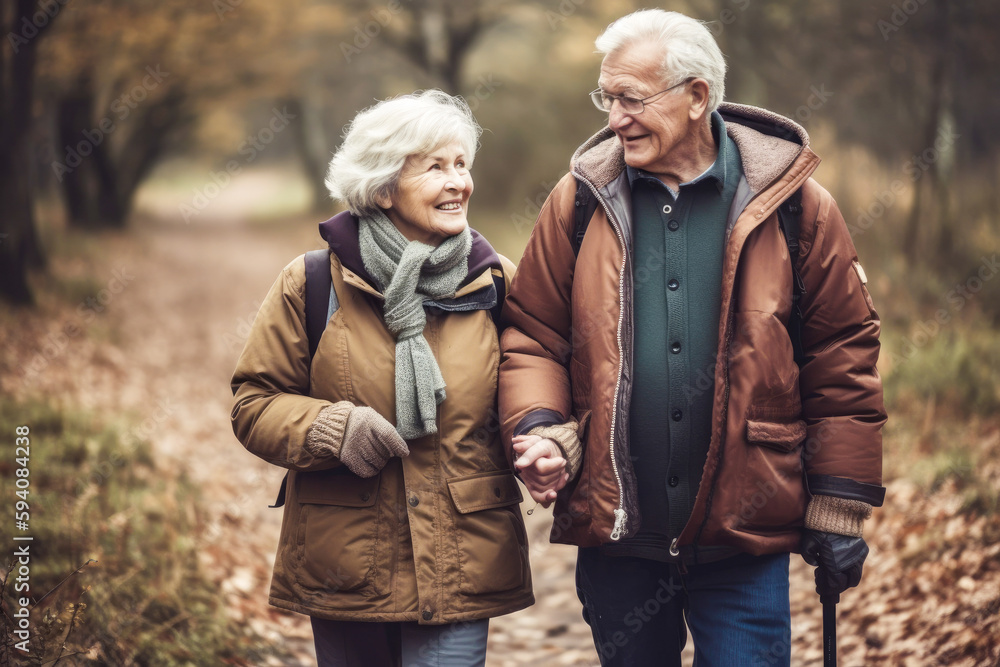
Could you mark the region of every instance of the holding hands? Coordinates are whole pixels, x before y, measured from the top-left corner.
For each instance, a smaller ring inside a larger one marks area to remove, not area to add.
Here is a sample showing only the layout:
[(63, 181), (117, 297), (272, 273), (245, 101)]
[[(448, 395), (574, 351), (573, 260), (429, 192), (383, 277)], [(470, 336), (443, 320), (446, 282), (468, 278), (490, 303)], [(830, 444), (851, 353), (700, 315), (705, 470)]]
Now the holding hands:
[(527, 434), (514, 437), (512, 441), (514, 451), (520, 456), (513, 463), (532, 498), (546, 507), (556, 499), (557, 492), (564, 487), (571, 477), (567, 469), (567, 461), (564, 457), (561, 448), (553, 440), (536, 435)]

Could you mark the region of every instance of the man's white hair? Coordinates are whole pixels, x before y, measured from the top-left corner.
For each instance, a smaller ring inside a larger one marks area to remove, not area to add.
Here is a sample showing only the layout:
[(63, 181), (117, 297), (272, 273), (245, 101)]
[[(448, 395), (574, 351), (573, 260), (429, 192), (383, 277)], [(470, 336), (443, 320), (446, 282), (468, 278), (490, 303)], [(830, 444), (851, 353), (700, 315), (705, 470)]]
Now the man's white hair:
[(377, 198), (392, 196), (397, 186), (399, 176), (409, 156), (425, 156), (455, 141), (462, 146), (467, 166), (472, 166), (482, 130), (476, 121), (467, 103), (461, 98), (433, 89), (384, 100), (360, 112), (346, 128), (343, 142), (330, 162), (325, 183), (333, 198), (342, 201), (353, 214), (363, 216), (378, 210)]
[(708, 113), (715, 111), (724, 98), (725, 59), (714, 38), (704, 23), (679, 13), (655, 9), (634, 12), (615, 21), (598, 37), (595, 43), (598, 53), (609, 55), (638, 42), (655, 42), (665, 50), (663, 64), (659, 74), (664, 81), (665, 87), (693, 77), (704, 78), (709, 85)]

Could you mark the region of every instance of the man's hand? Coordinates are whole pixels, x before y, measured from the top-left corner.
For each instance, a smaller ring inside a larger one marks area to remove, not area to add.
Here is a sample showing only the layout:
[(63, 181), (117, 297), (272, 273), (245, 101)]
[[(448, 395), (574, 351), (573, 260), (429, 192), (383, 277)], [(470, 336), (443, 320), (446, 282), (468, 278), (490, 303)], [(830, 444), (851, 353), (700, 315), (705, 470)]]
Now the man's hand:
[(544, 439), (536, 435), (521, 435), (513, 438), (513, 448), (520, 456), (513, 463), (533, 499), (546, 507), (556, 499), (557, 492), (564, 487), (569, 478), (566, 468), (566, 462), (558, 445), (550, 439)]
[(815, 574), (816, 588), (821, 597), (826, 596), (839, 597), (839, 594), (852, 587), (857, 586), (861, 579), (863, 564), (869, 550), (863, 539), (859, 537), (853, 537), (806, 529), (803, 534), (802, 545), (802, 554), (806, 562), (817, 567)]

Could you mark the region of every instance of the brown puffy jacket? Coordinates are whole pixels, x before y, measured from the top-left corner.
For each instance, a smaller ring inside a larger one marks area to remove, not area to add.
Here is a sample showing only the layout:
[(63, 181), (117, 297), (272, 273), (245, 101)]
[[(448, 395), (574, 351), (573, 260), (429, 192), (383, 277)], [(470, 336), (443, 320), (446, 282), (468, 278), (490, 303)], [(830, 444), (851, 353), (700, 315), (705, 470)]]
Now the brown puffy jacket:
[[(333, 286), (339, 305), (328, 324), (310, 365), (304, 318), (304, 262), (301, 256), (285, 267), (260, 308), (232, 380), (235, 397), (232, 420), (236, 436), (251, 453), (290, 470), (284, 514), (270, 594), (272, 605), (319, 617), (355, 621), (413, 621), (436, 624), (498, 616), (533, 604), (524, 527), (519, 509), (520, 491), (501, 446), (495, 407), (499, 350), (496, 328), (488, 308), (455, 313), (428, 307), (425, 335), (439, 363), (448, 396), (438, 407), (438, 433), (408, 441), (409, 456), (391, 459), (378, 475), (366, 479), (354, 475), (332, 455), (305, 445), (311, 430), (322, 430), (333, 452), (338, 452), (347, 414), (318, 418), (321, 410), (342, 401), (374, 408), (391, 422), (395, 422), (395, 341), (383, 323), (381, 294), (365, 271), (358, 251), (357, 220), (344, 213), (321, 225), (323, 236), (330, 243)], [(498, 256), (484, 239), (475, 233), (469, 276), (455, 297), (489, 295), (497, 271), (510, 275), (514, 266)]]
[[(879, 323), (847, 227), (831, 195), (809, 177), (819, 164), (803, 129), (787, 119), (754, 107), (723, 103), (719, 110), (740, 152), (744, 173), (729, 215), (724, 257), (718, 355), (714, 369), (692, 381), (691, 392), (714, 390), (712, 438), (692, 514), (680, 535), (674, 535), (672, 553), (691, 556), (699, 547), (724, 545), (755, 554), (798, 551), (808, 506), (820, 518), (809, 527), (860, 535), (860, 524), (874, 505), (881, 505), (881, 427), (886, 419), (877, 369)], [(537, 426), (576, 419), (584, 426), (581, 472), (558, 495), (551, 540), (588, 547), (632, 536), (640, 525), (635, 477), (629, 453), (629, 418), (632, 370), (632, 230), (630, 194), (621, 145), (607, 127), (576, 151), (571, 172), (559, 182), (542, 208), (507, 299), (500, 380), (500, 409), (505, 442)], [(803, 193), (798, 271), (804, 283), (802, 341), (806, 357), (801, 369), (795, 363), (787, 327), (791, 310), (793, 274), (788, 249), (777, 215), (778, 205), (799, 189)], [(571, 242), (577, 179), (591, 186), (600, 203), (575, 258)]]

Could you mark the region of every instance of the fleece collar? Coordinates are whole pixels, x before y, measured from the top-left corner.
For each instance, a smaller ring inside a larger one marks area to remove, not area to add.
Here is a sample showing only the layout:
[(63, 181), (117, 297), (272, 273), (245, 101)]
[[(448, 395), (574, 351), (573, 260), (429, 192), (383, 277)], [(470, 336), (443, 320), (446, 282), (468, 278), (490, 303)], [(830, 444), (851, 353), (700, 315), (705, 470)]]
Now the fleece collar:
[[(733, 140), (739, 150), (745, 177), (753, 194), (760, 193), (781, 176), (809, 144), (808, 134), (801, 126), (789, 119), (764, 109), (740, 104), (722, 103), (717, 111), (724, 121), (727, 133)], [(605, 127), (594, 135), (577, 150), (571, 161), (571, 169), (588, 180), (599, 190), (619, 177), (625, 168), (623, 147), (609, 127)]]
[[(377, 284), (365, 268), (360, 253), (358, 226), (358, 219), (349, 212), (345, 211), (319, 224), (320, 234), (340, 261), (344, 269), (366, 283), (375, 294), (382, 295), (378, 292)], [(492, 269), (502, 269), (499, 257), (488, 241), (475, 230), (470, 229), (472, 236), (472, 246), (468, 259), (468, 273), (455, 294), (460, 296), (472, 290), (494, 285), (490, 273)]]

